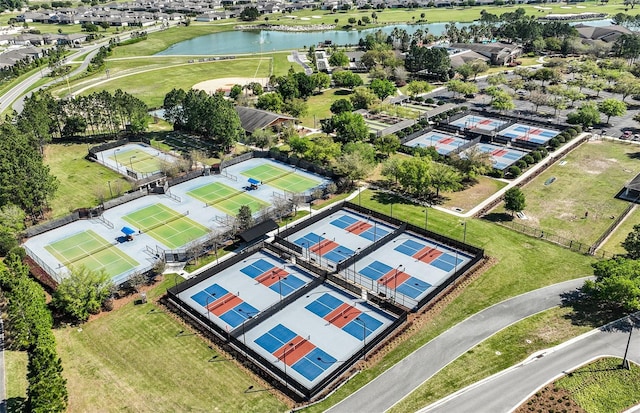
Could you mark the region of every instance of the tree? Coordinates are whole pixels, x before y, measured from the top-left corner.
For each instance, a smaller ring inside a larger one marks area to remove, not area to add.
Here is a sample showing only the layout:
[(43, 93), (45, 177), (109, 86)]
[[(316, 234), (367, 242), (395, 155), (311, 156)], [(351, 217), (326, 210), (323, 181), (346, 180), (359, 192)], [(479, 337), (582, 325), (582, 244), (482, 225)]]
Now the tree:
[(606, 123), (609, 123), (611, 116), (622, 116), (626, 113), (627, 107), (625, 103), (614, 98), (610, 98), (599, 102), (598, 106), (598, 110), (607, 116), (607, 120)]
[(271, 130), (267, 129), (256, 129), (244, 141), (248, 144), (253, 145), (261, 149), (268, 148), (272, 146), (277, 140), (275, 134)]
[(587, 280), (583, 287), (583, 291), (595, 299), (607, 305), (621, 308), (625, 311), (636, 311), (640, 309), (640, 285), (639, 281), (640, 267), (640, 261), (622, 257), (618, 257), (614, 259), (599, 261), (593, 264), (595, 280)]
[(344, 153), (336, 158), (333, 169), (338, 176), (343, 176), (350, 180), (352, 186), (354, 181), (364, 178), (370, 174), (373, 168), (373, 163), (357, 150), (356, 152)]
[(407, 86), (407, 91), (412, 98), (415, 98), (417, 95), (428, 92), (432, 89), (431, 85), (427, 82), (423, 81), (410, 81)]
[(505, 92), (500, 93), (494, 97), (492, 103), (491, 101), (491, 106), (495, 109), (501, 111), (514, 110), (515, 106), (511, 96)]
[(343, 112), (349, 112), (353, 111), (353, 105), (350, 100), (346, 99), (342, 98), (344, 99), (339, 99), (335, 101), (331, 104), (330, 109), (331, 113), (335, 114), (339, 114)]
[(441, 190), (444, 191), (452, 191), (459, 190), (462, 186), (462, 177), (459, 172), (450, 166), (439, 162), (434, 162), (430, 172), (431, 184), (436, 190), (435, 196), (438, 197)]
[(237, 227), (239, 231), (244, 231), (248, 229), (253, 225), (253, 221), (252, 212), (248, 205), (242, 205), (239, 209), (236, 217), (236, 221)]
[(350, 71), (338, 71), (333, 73), (332, 76), (334, 82), (336, 86), (349, 88), (350, 89), (363, 85), (363, 81), (361, 77), (357, 74)]
[(598, 108), (594, 102), (587, 102), (582, 104), (578, 110), (567, 115), (567, 119), (568, 123), (573, 124), (579, 124), (586, 128), (594, 125), (600, 123), (600, 114)]
[(517, 187), (513, 187), (506, 191), (504, 195), (505, 209), (510, 212), (513, 217), (514, 212), (518, 212), (523, 211), (526, 205), (524, 193)]
[(365, 87), (356, 87), (353, 94), (350, 96), (350, 100), (353, 105), (353, 109), (367, 109), (379, 103), (380, 101), (373, 91), (369, 88)]
[(330, 86), (331, 78), (328, 74), (321, 72), (316, 72), (318, 73), (314, 73), (310, 76), (312, 82), (319, 93), (322, 89), (326, 89)]
[(450, 58), (446, 49), (439, 47), (428, 48), (424, 47), (420, 47), (416, 45), (412, 45), (405, 59), (405, 66), (408, 71), (414, 73), (423, 70), (437, 79), (445, 81), (449, 79), (449, 71), (451, 67), (451, 63)]
[(632, 232), (630, 232), (622, 243), (622, 247), (626, 250), (627, 254), (626, 253), (627, 258), (635, 260), (640, 260), (640, 224), (636, 224), (633, 228)]
[(256, 104), (256, 108), (264, 110), (276, 112), (280, 112), (284, 103), (281, 95), (275, 91), (271, 93), (266, 93), (259, 96)]
[(345, 52), (341, 51), (337, 51), (333, 53), (332, 53), (330, 57), (329, 58), (329, 64), (334, 67), (344, 67), (348, 65), (349, 63), (349, 59)]
[(242, 92), (242, 86), (238, 84), (234, 84), (230, 90), (229, 95), (230, 98), (235, 100)]
[(0, 208), (10, 204), (17, 206), (28, 214), (33, 215), (41, 213), (48, 202), (53, 196), (58, 186), (58, 180), (50, 174), (48, 166), (44, 165), (42, 157), (34, 141), (24, 134), (17, 130), (15, 126), (8, 122), (4, 122), (0, 127), (0, 170)]
[(18, 246), (18, 233), (24, 229), (25, 212), (17, 206), (11, 204), (7, 204), (0, 208), (0, 255), (5, 257), (11, 249)]
[(253, 21), (257, 20), (260, 15), (260, 13), (256, 7), (245, 7), (240, 14), (240, 19), (246, 21)]
[(98, 314), (105, 300), (109, 297), (113, 283), (108, 275), (103, 271), (92, 271), (81, 265), (80, 267), (72, 268), (69, 276), (62, 281), (53, 295), (52, 306), (78, 321), (83, 322), (87, 320), (91, 314)]
[(110, 23), (106, 21), (102, 21), (100, 24), (100, 27), (105, 31), (110, 28)]
[(335, 131), (336, 135), (336, 140), (343, 143), (350, 142), (363, 141), (367, 139), (369, 135), (369, 130), (361, 114), (350, 112), (344, 112), (334, 116), (330, 119), (331, 127), (332, 125), (331, 131)]
[(459, 66), (455, 69), (455, 72), (459, 74), (462, 78), (463, 81), (467, 81), (466, 80), (473, 75), (473, 70), (470, 63), (466, 63)]
[(392, 153), (395, 153), (400, 146), (401, 145), (400, 140), (395, 134), (391, 134), (378, 137), (374, 140), (374, 146), (376, 150), (387, 157)]
[(389, 96), (393, 95), (396, 91), (396, 87), (394, 83), (388, 80), (374, 79), (371, 83), (370, 87), (377, 96), (382, 100)]

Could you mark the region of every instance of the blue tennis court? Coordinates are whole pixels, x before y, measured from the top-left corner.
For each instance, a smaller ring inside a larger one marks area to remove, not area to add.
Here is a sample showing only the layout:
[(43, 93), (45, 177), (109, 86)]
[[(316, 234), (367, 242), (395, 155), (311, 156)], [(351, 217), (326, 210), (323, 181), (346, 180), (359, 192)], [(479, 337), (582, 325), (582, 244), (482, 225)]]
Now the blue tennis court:
[(507, 122), (501, 120), (479, 116), (473, 115), (467, 115), (448, 124), (456, 127), (461, 130), (474, 129), (481, 129), (487, 131), (493, 131), (497, 130), (507, 124)]
[(332, 225), (345, 230), (347, 232), (352, 233), (371, 241), (375, 241), (388, 234), (390, 232), (382, 228), (377, 228), (377, 225), (372, 224), (366, 220), (360, 220), (350, 215), (343, 215), (331, 221)]
[[(422, 241), (417, 241), (413, 239), (408, 239), (396, 247), (395, 250), (446, 272), (449, 272), (454, 269), (456, 265), (460, 265), (464, 260), (464, 256), (458, 256), (456, 264), (456, 256), (450, 252), (444, 247), (432, 242)], [(414, 283), (417, 281), (411, 281)]]
[[(480, 143), (475, 145), (479, 150), (490, 155), (493, 167), (499, 170), (504, 170), (506, 169), (528, 154), (526, 152), (493, 144)], [(462, 155), (464, 157), (464, 151)]]
[(329, 323), (343, 330), (359, 340), (363, 341), (384, 324), (375, 318), (361, 311), (357, 308), (329, 293), (325, 293), (309, 304), (305, 308), (311, 312), (327, 321)]
[(249, 317), (258, 313), (258, 310), (238, 297), (217, 284), (213, 284), (205, 289), (191, 296), (191, 298), (208, 312), (213, 314), (233, 327), (240, 325), (243, 321)]
[(501, 131), (499, 134), (512, 140), (528, 141), (534, 143), (542, 145), (547, 143), (551, 139), (559, 134), (560, 132), (556, 130), (537, 127), (519, 123), (516, 123)]
[(263, 258), (241, 268), (240, 271), (265, 286), (278, 293), (283, 297), (288, 295), (305, 285), (306, 282), (291, 274), (283, 268), (277, 267), (270, 263)]
[(439, 154), (445, 156), (468, 142), (468, 141), (462, 138), (435, 131), (431, 131), (407, 142), (403, 145), (410, 147), (421, 147), (425, 148), (430, 147), (434, 147)]
[(279, 324), (258, 338), (254, 342), (277, 358), (276, 363), (282, 363), (292, 368), (308, 380), (313, 381), (321, 374), (335, 363), (337, 359), (283, 325)]

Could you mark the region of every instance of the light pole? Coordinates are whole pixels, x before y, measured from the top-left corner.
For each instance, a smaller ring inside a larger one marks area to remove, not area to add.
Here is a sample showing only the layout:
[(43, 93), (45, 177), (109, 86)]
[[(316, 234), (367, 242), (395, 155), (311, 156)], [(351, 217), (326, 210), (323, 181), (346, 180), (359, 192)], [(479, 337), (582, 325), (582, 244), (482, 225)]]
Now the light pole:
[(132, 172), (134, 172), (134, 170), (132, 164), (132, 159), (137, 157), (135, 156), (137, 155), (134, 155), (130, 157), (130, 167)]
[(303, 259), (306, 259), (305, 252), (307, 245), (307, 243), (306, 242), (302, 242), (301, 245), (303, 249), (302, 251)]
[(216, 294), (215, 293), (213, 294), (207, 295), (206, 300), (206, 304), (205, 309), (207, 313), (208, 321), (211, 322), (210, 315), (211, 312), (210, 312), (208, 308), (210, 303), (210, 299), (215, 297)]
[(630, 370), (630, 364), (627, 358), (629, 348), (632, 334), (634, 325), (632, 320), (633, 319), (629, 318), (629, 334), (625, 350), (624, 356), (622, 361), (621, 368), (625, 369)]
[(325, 236), (326, 234), (326, 232), (319, 235), (318, 236), (318, 258), (319, 266), (322, 267), (322, 263), (321, 261), (322, 257), (321, 250), (322, 247), (321, 242), (321, 238)]
[(255, 312), (247, 313), (242, 310), (243, 309), (238, 309), (238, 311), (242, 313), (247, 317), (243, 320), (242, 325), (242, 329), (243, 343), (246, 348), (245, 324), (245, 322), (246, 322), (254, 317), (253, 316), (259, 313), (260, 312)]
[(353, 269), (354, 277), (353, 281), (356, 282), (356, 260), (357, 262), (356, 255), (358, 255), (360, 253), (361, 249), (361, 247), (358, 247), (353, 257), (354, 261), (353, 262)]
[(356, 317), (353, 321), (357, 321), (362, 324), (363, 328), (363, 342), (362, 355), (362, 359), (365, 360), (366, 358), (366, 338), (367, 334), (366, 323), (360, 317)]
[[(285, 280), (287, 276), (286, 275), (284, 276), (279, 275), (277, 271), (274, 269), (273, 271), (272, 269), (272, 274), (271, 279), (278, 278), (278, 284), (280, 299), (280, 303), (282, 300), (282, 288), (281, 284), (283, 277)], [(286, 272), (286, 270), (284, 269), (282, 270)]]
[(396, 269), (394, 279), (394, 304), (396, 303), (397, 293), (397, 280), (400, 267), (402, 267), (404, 268), (403, 264), (400, 264)]
[(424, 225), (425, 230), (427, 230), (428, 224), (428, 210), (429, 206), (427, 204), (425, 207), (425, 227)]
[(112, 187), (111, 189), (110, 181), (108, 181), (108, 185), (110, 193), (110, 197), (113, 198)]
[(463, 243), (467, 244), (466, 243), (467, 225), (467, 221), (464, 221), (460, 224), (464, 226), (463, 235)]
[(114, 150), (114, 159), (116, 163), (116, 168), (119, 173), (119, 164), (117, 158), (117, 152), (120, 151), (121, 148), (118, 148)]

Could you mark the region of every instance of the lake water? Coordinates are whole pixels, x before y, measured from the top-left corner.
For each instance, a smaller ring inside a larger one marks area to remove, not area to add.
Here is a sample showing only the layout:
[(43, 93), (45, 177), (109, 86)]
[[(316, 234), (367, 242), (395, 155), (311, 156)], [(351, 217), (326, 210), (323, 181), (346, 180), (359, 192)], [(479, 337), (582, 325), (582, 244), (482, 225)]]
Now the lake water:
[[(156, 55), (231, 55), (299, 49), (320, 43), (328, 40), (335, 44), (342, 45), (355, 45), (368, 34), (381, 30), (389, 35), (395, 27), (406, 30), (410, 34), (419, 29), (426, 30), (430, 33), (439, 36), (444, 32), (446, 23), (428, 23), (426, 24), (402, 24), (359, 30), (344, 31), (340, 30), (332, 30), (317, 32), (249, 31), (232, 31), (209, 34), (174, 44)], [(594, 26), (604, 26), (612, 23), (609, 19), (579, 22)], [(459, 27), (467, 26), (473, 23), (454, 23)]]

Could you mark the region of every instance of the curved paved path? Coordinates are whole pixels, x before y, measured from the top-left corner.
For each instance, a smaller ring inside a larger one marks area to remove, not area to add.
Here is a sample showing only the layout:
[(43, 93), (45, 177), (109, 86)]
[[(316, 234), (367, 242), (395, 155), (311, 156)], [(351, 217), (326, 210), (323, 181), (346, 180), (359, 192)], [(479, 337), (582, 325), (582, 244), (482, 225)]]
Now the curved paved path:
[[(543, 357), (533, 358), (526, 362), (506, 370), (468, 387), (421, 410), (420, 413), (433, 412), (464, 412), (477, 410), (477, 406), (482, 406), (482, 411), (499, 413), (512, 411), (521, 404), (540, 388), (558, 377), (595, 358), (602, 356), (616, 356), (622, 359), (630, 332), (614, 328), (600, 328), (545, 352)], [(636, 330), (632, 335), (629, 349), (628, 358), (636, 363), (640, 361), (640, 352), (638, 332)]]
[(585, 277), (549, 286), (517, 296), (494, 305), (466, 319), (427, 343), (344, 400), (326, 411), (332, 413), (343, 412), (347, 413), (362, 412), (365, 405), (367, 413), (382, 413), (407, 396), (416, 388), (448, 364), (482, 341), (508, 326), (533, 314), (555, 307), (561, 303), (561, 294), (575, 289), (583, 285)]

